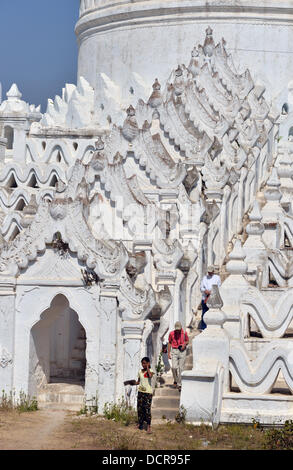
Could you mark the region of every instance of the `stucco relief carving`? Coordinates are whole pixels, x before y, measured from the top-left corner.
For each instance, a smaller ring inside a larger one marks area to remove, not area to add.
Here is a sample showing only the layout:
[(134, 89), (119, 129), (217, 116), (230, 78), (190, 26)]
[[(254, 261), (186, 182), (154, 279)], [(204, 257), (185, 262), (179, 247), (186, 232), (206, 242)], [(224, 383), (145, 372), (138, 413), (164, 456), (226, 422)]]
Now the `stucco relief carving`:
[(126, 339), (124, 345), (124, 349), (126, 357), (125, 359), (127, 366), (127, 370), (128, 376), (130, 371), (136, 376), (137, 374), (139, 365), (141, 349), (140, 348), (140, 341), (135, 341), (131, 339)]
[(92, 365), (87, 362), (86, 369), (86, 380), (88, 380), (92, 378), (93, 376), (95, 377), (99, 377), (99, 370), (98, 372), (97, 367)]
[[(127, 256), (126, 251), (122, 244), (115, 243), (110, 241), (106, 242), (94, 239), (87, 225), (82, 213), (83, 204), (81, 200), (73, 202), (69, 200), (56, 203), (56, 207), (61, 203), (62, 211), (66, 210), (66, 215), (62, 219), (62, 225), (58, 227), (64, 241), (69, 243), (69, 247), (73, 252), (77, 252), (79, 259), (87, 262), (90, 268), (97, 268), (102, 276), (111, 276), (118, 272), (127, 263)], [(38, 251), (44, 251), (47, 242), (51, 242), (56, 231), (56, 226), (54, 220), (50, 215), (50, 207), (47, 202), (42, 202), (39, 207), (38, 211), (34, 220), (30, 226), (16, 238), (9, 248), (2, 250), (0, 257), (0, 263), (2, 266), (2, 271), (11, 270), (15, 273), (20, 269), (27, 267), (28, 262), (36, 259)]]
[(153, 242), (154, 262), (158, 270), (162, 270), (163, 271), (168, 270), (172, 270), (176, 269), (182, 258), (184, 254), (180, 242), (177, 240), (172, 241), (161, 239), (163, 240), (157, 240)]
[(113, 320), (113, 317), (115, 317), (117, 313), (117, 305), (113, 306), (113, 302), (109, 301), (109, 299), (107, 298), (101, 298), (99, 303), (98, 310), (103, 314), (103, 318), (105, 318), (107, 322), (109, 322)]
[(125, 271), (121, 277), (121, 281), (120, 288), (118, 296), (119, 304), (119, 308), (122, 312), (123, 320), (142, 320), (146, 319), (155, 305), (156, 301), (155, 294), (151, 286), (145, 283), (145, 288), (144, 290), (136, 288), (130, 279), (127, 273)]
[(0, 365), (3, 369), (12, 364), (13, 361), (11, 353), (4, 347), (3, 348), (0, 344)]
[(113, 357), (114, 356), (106, 355), (103, 358), (99, 363), (100, 368), (99, 369), (99, 384), (104, 384), (107, 379), (113, 380), (114, 377), (115, 361)]

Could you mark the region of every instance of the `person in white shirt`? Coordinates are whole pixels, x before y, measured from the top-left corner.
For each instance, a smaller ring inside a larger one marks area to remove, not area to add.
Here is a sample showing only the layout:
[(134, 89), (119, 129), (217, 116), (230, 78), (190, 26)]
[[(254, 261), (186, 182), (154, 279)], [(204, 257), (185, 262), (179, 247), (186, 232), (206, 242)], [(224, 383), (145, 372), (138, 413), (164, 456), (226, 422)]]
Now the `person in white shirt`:
[(209, 266), (207, 269), (207, 275), (204, 276), (201, 283), (200, 289), (202, 293), (202, 303), (201, 301), (202, 309), (202, 315), (199, 329), (203, 330), (205, 329), (207, 325), (205, 323), (203, 319), (204, 315), (209, 309), (207, 306), (207, 302), (212, 289), (212, 285), (216, 285), (220, 288), (221, 284), (220, 276), (214, 273), (215, 269), (214, 266)]

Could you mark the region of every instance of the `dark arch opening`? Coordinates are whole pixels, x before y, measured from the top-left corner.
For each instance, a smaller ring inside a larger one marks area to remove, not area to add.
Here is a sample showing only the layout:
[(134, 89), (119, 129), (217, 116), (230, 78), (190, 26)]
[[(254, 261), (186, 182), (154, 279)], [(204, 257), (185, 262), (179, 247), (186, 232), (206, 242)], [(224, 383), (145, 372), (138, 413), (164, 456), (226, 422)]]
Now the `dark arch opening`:
[(289, 112), (289, 107), (288, 103), (284, 103), (282, 107), (282, 111), (281, 112), (284, 116), (284, 114), (288, 114)]
[(20, 198), (15, 208), (16, 211), (23, 211), (24, 207), (26, 206), (25, 201), (21, 198)]
[(86, 334), (84, 329), (79, 320), (77, 312), (71, 308), (66, 296), (59, 294), (54, 297), (49, 308), (42, 313), (38, 322), (32, 327), (31, 332), (30, 368), (32, 379), (31, 390), (35, 392), (50, 383), (70, 383), (84, 386), (85, 380), (86, 358)]
[(57, 174), (54, 174), (51, 179), (50, 184), (51, 187), (55, 188), (56, 185), (58, 181), (58, 179), (56, 175)]
[(4, 136), (7, 140), (7, 142), (6, 146), (7, 150), (11, 150), (13, 149), (14, 139), (14, 129), (10, 126), (5, 126), (4, 131)]
[(16, 225), (11, 233), (10, 238), (9, 236), (9, 241), (13, 241), (17, 236), (20, 232), (19, 228)]
[(7, 182), (7, 187), (13, 189), (13, 188), (17, 188), (18, 186), (15, 178), (14, 173), (11, 173), (11, 174)]
[(38, 186), (35, 174), (33, 173), (30, 178), (29, 183), (28, 181), (27, 186), (31, 187), (32, 188), (36, 188), (40, 187)]
[(62, 160), (61, 152), (59, 150), (56, 157), (56, 162), (60, 163)]

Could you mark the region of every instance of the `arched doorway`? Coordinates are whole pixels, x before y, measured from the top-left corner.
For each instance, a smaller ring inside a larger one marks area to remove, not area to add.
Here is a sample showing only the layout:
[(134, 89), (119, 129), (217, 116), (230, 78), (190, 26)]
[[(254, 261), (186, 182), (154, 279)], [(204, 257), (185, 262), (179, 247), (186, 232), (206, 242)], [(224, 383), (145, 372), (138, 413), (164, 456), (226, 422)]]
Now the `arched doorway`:
[(51, 303), (50, 307), (42, 313), (39, 321), (31, 328), (30, 345), (30, 391), (36, 393), (43, 388), (49, 383), (71, 383), (84, 385), (85, 379), (86, 357), (86, 337), (84, 329), (79, 321), (77, 313), (71, 308), (67, 299), (64, 295), (58, 294)]

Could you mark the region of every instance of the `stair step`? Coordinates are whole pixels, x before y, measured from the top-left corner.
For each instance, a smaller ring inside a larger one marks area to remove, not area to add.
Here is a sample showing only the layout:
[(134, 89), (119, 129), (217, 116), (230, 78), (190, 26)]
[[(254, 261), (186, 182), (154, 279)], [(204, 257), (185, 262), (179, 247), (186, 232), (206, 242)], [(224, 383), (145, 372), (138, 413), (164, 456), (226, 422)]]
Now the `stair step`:
[(163, 375), (162, 379), (161, 377), (162, 383), (162, 384), (165, 388), (165, 386), (170, 387), (173, 385), (173, 375)]
[(161, 409), (168, 408), (173, 408), (177, 410), (178, 412), (180, 401), (180, 396), (176, 397), (172, 396), (155, 396), (153, 399), (153, 403), (155, 407), (157, 407)]
[(169, 408), (164, 409), (152, 409), (152, 418), (156, 419), (160, 419), (165, 418), (169, 420), (174, 420), (176, 416), (178, 413), (178, 409), (171, 408)]
[(76, 347), (72, 350), (71, 360), (85, 360), (85, 353), (84, 349), (80, 349)]
[(84, 374), (83, 370), (75, 369), (70, 369), (65, 373), (62, 371), (57, 371), (55, 375), (50, 377), (51, 382), (59, 382), (63, 380), (71, 380), (75, 382), (78, 381), (82, 382), (84, 378)]
[(83, 370), (85, 362), (85, 360), (81, 359), (71, 359), (69, 363), (70, 367), (70, 369), (76, 370)]
[(79, 411), (83, 407), (84, 403), (84, 386), (80, 383), (53, 382), (46, 385), (43, 389), (39, 391), (38, 396), (38, 405), (40, 409), (49, 409)]
[[(169, 373), (168, 375), (163, 375), (161, 379), (161, 385), (155, 389), (153, 401), (152, 414), (153, 419), (161, 419), (164, 417), (169, 420), (175, 420), (176, 415), (179, 413), (180, 401), (180, 394), (179, 390), (173, 387), (173, 375)], [(193, 357), (192, 344), (190, 344), (187, 349), (187, 353), (185, 363), (184, 370), (191, 370), (193, 366)], [(191, 339), (191, 340), (200, 332), (195, 331)]]
[(84, 394), (84, 383), (82, 382), (77, 382), (76, 380), (72, 379), (66, 379), (66, 381), (64, 381), (56, 379), (45, 385), (45, 387), (39, 392), (42, 393), (64, 393), (71, 394), (80, 395)]
[(44, 402), (38, 402), (38, 407), (40, 410), (43, 409), (47, 409), (59, 411), (63, 410), (79, 412), (82, 408), (83, 404), (82, 405), (75, 403), (60, 403), (48, 402), (42, 403)]
[(43, 403), (51, 402), (60, 403), (75, 403), (82, 404), (84, 400), (84, 395), (79, 395), (71, 393), (61, 393), (43, 392), (38, 395), (38, 402)]
[(155, 397), (163, 396), (180, 397), (179, 390), (171, 387), (159, 387), (155, 389)]

